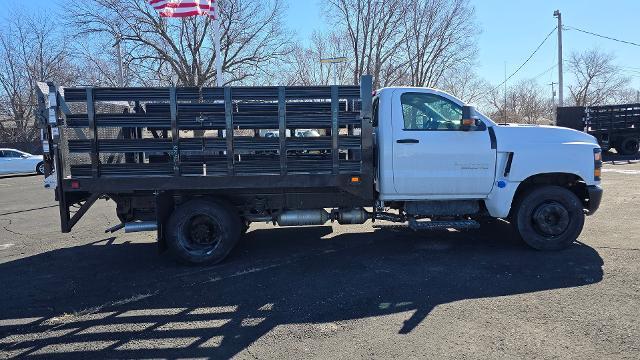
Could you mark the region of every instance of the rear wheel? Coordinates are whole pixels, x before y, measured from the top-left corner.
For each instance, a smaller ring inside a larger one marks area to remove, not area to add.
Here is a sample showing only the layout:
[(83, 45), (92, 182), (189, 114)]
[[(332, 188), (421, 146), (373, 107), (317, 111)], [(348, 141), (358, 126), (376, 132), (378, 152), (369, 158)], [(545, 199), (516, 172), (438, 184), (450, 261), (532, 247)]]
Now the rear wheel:
[(513, 219), (519, 234), (528, 245), (539, 250), (559, 250), (567, 247), (577, 239), (583, 228), (585, 216), (582, 203), (576, 195), (567, 189), (559, 186), (542, 186), (529, 191), (522, 196), (517, 202)]
[(640, 143), (638, 138), (632, 137), (626, 137), (622, 142), (619, 147), (616, 147), (616, 149), (620, 154), (625, 155), (635, 155), (640, 149)]
[(234, 208), (221, 202), (196, 199), (185, 203), (176, 209), (169, 219), (167, 226), (167, 244), (170, 251), (175, 258), (182, 262), (192, 264), (213, 264), (221, 262), (235, 246), (240, 236), (242, 223)]

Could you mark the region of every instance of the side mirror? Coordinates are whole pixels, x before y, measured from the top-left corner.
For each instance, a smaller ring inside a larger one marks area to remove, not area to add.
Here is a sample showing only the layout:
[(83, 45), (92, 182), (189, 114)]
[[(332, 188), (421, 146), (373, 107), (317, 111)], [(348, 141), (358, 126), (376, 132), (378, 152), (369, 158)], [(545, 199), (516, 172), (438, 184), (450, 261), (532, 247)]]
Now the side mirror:
[(465, 105), (462, 109), (462, 117), (461, 130), (466, 131), (478, 131), (485, 130), (486, 126), (479, 118), (476, 111), (475, 106)]

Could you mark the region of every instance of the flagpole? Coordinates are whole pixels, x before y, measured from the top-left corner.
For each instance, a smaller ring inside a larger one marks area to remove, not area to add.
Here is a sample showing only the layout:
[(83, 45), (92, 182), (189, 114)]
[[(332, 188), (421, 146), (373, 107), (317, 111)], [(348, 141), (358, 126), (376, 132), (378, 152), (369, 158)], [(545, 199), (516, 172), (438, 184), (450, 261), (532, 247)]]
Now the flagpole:
[(216, 78), (217, 86), (221, 88), (224, 84), (224, 81), (222, 71), (221, 41), (220, 27), (220, 23), (221, 19), (219, 9), (218, 0), (211, 1), (214, 8), (214, 17), (213, 21), (214, 33), (214, 42), (216, 61)]

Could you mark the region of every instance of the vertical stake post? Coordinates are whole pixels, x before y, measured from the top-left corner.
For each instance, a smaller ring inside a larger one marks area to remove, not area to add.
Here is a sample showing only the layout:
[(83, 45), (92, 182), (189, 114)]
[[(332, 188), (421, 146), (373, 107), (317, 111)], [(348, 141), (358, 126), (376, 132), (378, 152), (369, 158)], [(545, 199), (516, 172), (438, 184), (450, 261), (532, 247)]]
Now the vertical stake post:
[(336, 176), (339, 172), (339, 148), (338, 144), (339, 138), (339, 89), (337, 85), (333, 85), (335, 86), (331, 86), (331, 103), (332, 125), (331, 131), (332, 141), (332, 173)]

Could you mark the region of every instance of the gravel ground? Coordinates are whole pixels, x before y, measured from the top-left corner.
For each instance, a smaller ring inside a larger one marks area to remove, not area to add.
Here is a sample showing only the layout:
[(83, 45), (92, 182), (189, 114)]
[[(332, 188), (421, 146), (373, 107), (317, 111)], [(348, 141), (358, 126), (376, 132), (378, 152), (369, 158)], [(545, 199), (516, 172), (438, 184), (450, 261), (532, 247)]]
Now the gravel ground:
[(640, 205), (640, 164), (623, 161), (604, 165), (605, 196), (600, 211), (588, 219), (580, 241), (563, 252), (534, 252), (521, 243), (505, 223), (472, 232), (417, 233), (360, 226), (326, 226), (289, 229), (254, 226), (224, 264), (211, 267), (185, 267), (158, 253), (152, 234), (105, 235), (102, 230), (117, 223), (112, 202), (98, 202), (70, 234), (59, 234), (57, 209), (51, 192), (42, 189), (39, 176), (0, 178), (0, 357), (59, 358), (311, 358), (574, 358), (579, 359), (640, 358)]

